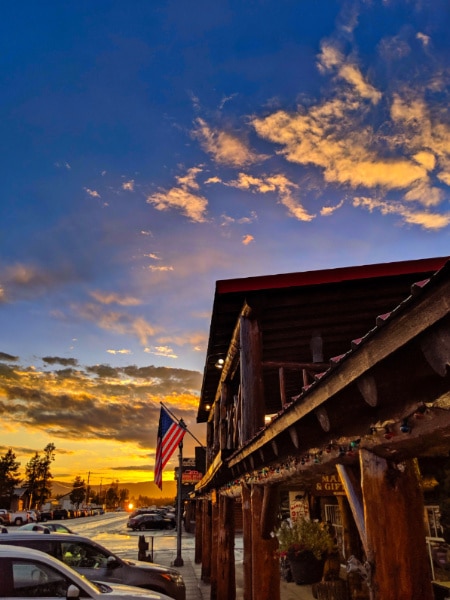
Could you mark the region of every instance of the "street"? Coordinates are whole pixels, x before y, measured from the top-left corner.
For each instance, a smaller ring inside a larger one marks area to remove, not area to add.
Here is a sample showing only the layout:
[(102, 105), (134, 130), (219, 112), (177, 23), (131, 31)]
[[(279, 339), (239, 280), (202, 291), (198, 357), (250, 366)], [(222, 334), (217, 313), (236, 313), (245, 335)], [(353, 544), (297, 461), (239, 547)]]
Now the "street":
[[(145, 535), (145, 539), (149, 542), (149, 552), (151, 552), (153, 542), (153, 562), (158, 562), (158, 553), (176, 552), (177, 546), (177, 530), (148, 530), (144, 532), (133, 531), (125, 526), (129, 517), (128, 513), (121, 512), (119, 513), (106, 513), (102, 515), (59, 521), (67, 526), (74, 532), (94, 540), (123, 558), (138, 559), (138, 541), (140, 535)], [(182, 531), (182, 548), (193, 548), (195, 540), (192, 535), (187, 535)]]

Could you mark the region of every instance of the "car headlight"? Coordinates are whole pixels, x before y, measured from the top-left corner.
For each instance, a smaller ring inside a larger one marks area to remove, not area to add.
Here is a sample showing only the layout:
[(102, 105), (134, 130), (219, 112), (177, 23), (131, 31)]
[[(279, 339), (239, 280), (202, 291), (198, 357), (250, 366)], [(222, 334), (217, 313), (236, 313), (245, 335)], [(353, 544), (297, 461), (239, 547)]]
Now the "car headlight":
[(165, 573), (161, 575), (161, 576), (168, 581), (172, 582), (178, 585), (184, 585), (183, 579), (181, 575), (177, 573)]

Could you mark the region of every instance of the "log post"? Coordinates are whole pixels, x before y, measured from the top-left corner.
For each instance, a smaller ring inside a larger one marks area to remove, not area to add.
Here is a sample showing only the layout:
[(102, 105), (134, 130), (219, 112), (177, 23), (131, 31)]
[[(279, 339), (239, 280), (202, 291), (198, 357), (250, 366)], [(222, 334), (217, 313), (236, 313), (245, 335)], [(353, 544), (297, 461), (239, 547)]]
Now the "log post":
[(228, 434), (228, 412), (227, 410), (229, 402), (229, 390), (230, 386), (227, 382), (223, 382), (221, 389), (220, 403), (219, 416), (219, 440), (220, 450), (227, 450)]
[(206, 438), (207, 445), (206, 462), (206, 470), (211, 465), (214, 459), (214, 420), (210, 418), (207, 423)]
[(285, 374), (284, 367), (280, 367), (279, 370), (279, 380), (280, 392), (281, 406), (284, 406), (287, 402), (286, 395), (286, 391)]
[(217, 592), (218, 562), (219, 558), (219, 532), (220, 528), (219, 509), (219, 503), (215, 491), (212, 501), (212, 540), (211, 557), (210, 596), (210, 600), (217, 600), (218, 597)]
[(195, 564), (200, 564), (202, 561), (202, 555), (203, 523), (203, 500), (196, 500), (195, 526)]
[(346, 560), (352, 555), (359, 556), (361, 555), (361, 542), (358, 535), (358, 531), (355, 523), (352, 517), (351, 510), (346, 497), (340, 494), (336, 497), (340, 512), (343, 530), (343, 544), (344, 542), (343, 555)]
[(373, 600), (433, 600), (429, 559), (426, 551), (423, 496), (417, 460), (410, 459), (400, 463), (394, 463), (377, 456), (365, 449), (360, 449), (361, 480), (366, 527), (367, 557), (372, 566), (371, 589)]
[(208, 499), (203, 499), (203, 507), (202, 546), (202, 558), (201, 579), (206, 583), (210, 583), (211, 569), (211, 557), (212, 535), (211, 503)]
[(263, 388), (262, 349), (262, 345), (261, 334), (258, 321), (246, 316), (241, 316), (240, 321), (240, 339), (241, 349), (240, 353), (241, 383), (243, 401), (242, 402), (242, 442), (249, 440), (262, 427), (264, 427), (265, 407)]
[(213, 460), (219, 452), (220, 448), (220, 401), (216, 400), (213, 407), (214, 412), (214, 416), (213, 420), (214, 426), (213, 451)]
[(263, 504), (264, 491), (262, 486), (253, 485), (251, 493), (252, 531), (252, 600), (280, 600), (280, 576), (279, 559), (276, 552), (278, 547), (278, 542), (275, 536), (263, 539), (261, 529), (261, 519)]
[(261, 522), (260, 529), (262, 539), (271, 539), (271, 534), (275, 529), (277, 525), (279, 502), (279, 493), (278, 486), (274, 485), (266, 485), (264, 488), (263, 500), (261, 510)]
[(242, 495), (243, 527), (243, 600), (252, 600), (252, 525), (251, 502), (251, 492), (250, 487), (242, 483), (241, 492)]
[(235, 531), (234, 526), (234, 507), (235, 503), (234, 499), (224, 496), (219, 496), (219, 525), (218, 542), (217, 565), (217, 600), (236, 600), (236, 594), (235, 563), (234, 552)]

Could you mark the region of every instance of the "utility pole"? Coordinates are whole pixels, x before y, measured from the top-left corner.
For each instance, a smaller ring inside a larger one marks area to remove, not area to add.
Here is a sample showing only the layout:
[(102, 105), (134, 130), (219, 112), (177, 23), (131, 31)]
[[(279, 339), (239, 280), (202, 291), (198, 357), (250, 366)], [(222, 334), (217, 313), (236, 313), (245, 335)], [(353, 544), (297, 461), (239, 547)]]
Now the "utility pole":
[[(178, 470), (177, 497), (177, 555), (173, 563), (175, 567), (183, 566), (184, 562), (181, 555), (181, 541), (182, 531), (181, 527), (182, 519), (182, 477), (183, 455), (182, 451), (183, 447), (183, 443), (182, 440), (179, 444), (179, 466)], [(182, 421), (180, 419), (180, 424)]]
[(90, 472), (89, 470), (88, 475), (86, 491), (85, 503), (86, 507), (89, 505), (89, 494), (90, 490), (89, 486), (90, 478)]

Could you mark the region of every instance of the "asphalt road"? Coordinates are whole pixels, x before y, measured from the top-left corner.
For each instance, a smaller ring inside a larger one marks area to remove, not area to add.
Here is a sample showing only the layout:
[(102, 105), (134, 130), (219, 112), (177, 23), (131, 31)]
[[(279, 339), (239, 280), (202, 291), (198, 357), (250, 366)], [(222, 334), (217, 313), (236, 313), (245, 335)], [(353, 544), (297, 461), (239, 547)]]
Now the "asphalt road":
[[(138, 559), (138, 544), (139, 536), (144, 534), (151, 548), (153, 543), (153, 561), (158, 563), (158, 552), (177, 551), (177, 530), (147, 530), (143, 532), (134, 532), (126, 527), (129, 514), (121, 511), (121, 513), (106, 513), (102, 515), (59, 521), (67, 526), (74, 532), (94, 540), (121, 557), (133, 559)], [(182, 548), (193, 548), (195, 540), (192, 535), (187, 535), (182, 530)]]

